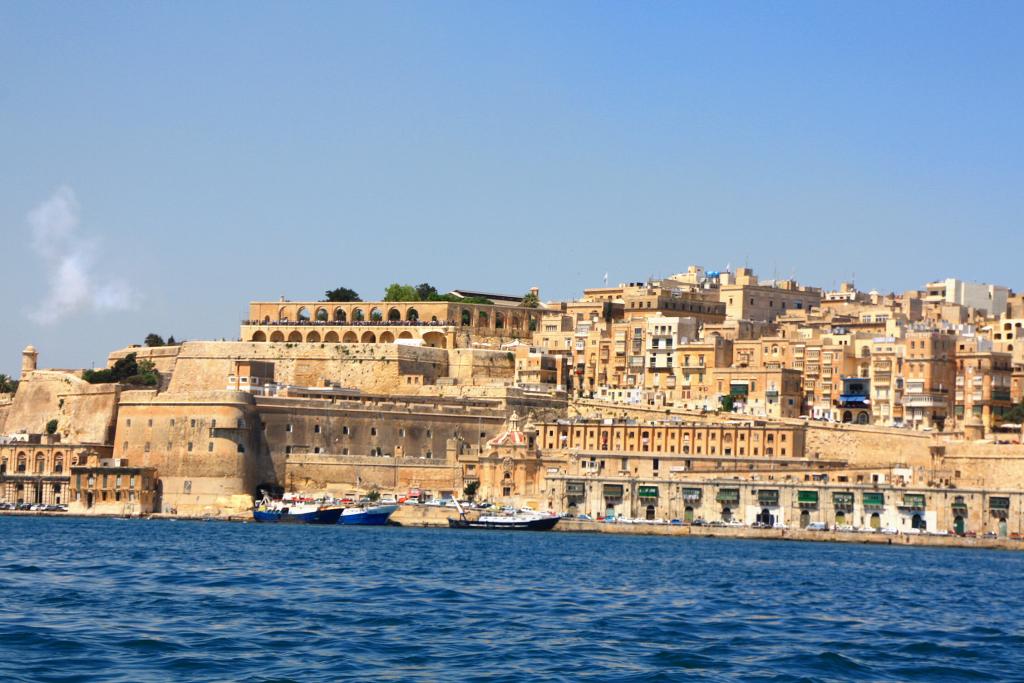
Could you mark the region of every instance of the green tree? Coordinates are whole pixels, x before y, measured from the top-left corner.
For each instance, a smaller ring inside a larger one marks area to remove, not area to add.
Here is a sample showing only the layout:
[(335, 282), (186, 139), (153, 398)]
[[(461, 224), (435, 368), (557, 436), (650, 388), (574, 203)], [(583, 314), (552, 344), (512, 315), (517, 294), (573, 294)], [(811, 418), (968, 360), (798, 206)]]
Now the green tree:
[(358, 293), (351, 289), (343, 287), (325, 291), (326, 301), (330, 302), (357, 302), (361, 301)]
[(170, 335), (167, 340), (166, 345), (171, 346), (178, 345), (173, 335)]
[(385, 289), (384, 301), (391, 302), (407, 302), (419, 300), (417, 290), (417, 288), (410, 285), (402, 285), (398, 283), (393, 283)]
[(728, 412), (732, 412), (734, 405), (734, 398), (730, 395), (725, 395), (720, 397), (721, 410)]
[(159, 347), (166, 345), (163, 339), (160, 335), (153, 333), (149, 333), (145, 338), (144, 345), (148, 347)]
[(5, 374), (0, 374), (0, 393), (15, 393), (17, 390), (19, 382), (10, 378), (10, 377)]
[(1004, 423), (1018, 424), (1024, 422), (1024, 402), (1014, 405), (1002, 414), (1000, 421)]
[(428, 283), (421, 283), (415, 287), (417, 294), (418, 300), (423, 301), (430, 301), (435, 299), (438, 295), (437, 289)]
[(535, 308), (539, 307), (540, 303), (539, 298), (535, 293), (529, 291), (523, 298), (520, 305), (526, 307)]
[(468, 500), (473, 500), (475, 496), (478, 491), (480, 484), (478, 480), (468, 482), (464, 488), (464, 494)]
[(375, 502), (379, 500), (381, 496), (380, 492), (375, 488), (368, 493), (367, 497), (370, 502)]
[(47, 422), (46, 427), (46, 434), (52, 435), (56, 433), (58, 426), (58, 419), (52, 419)]

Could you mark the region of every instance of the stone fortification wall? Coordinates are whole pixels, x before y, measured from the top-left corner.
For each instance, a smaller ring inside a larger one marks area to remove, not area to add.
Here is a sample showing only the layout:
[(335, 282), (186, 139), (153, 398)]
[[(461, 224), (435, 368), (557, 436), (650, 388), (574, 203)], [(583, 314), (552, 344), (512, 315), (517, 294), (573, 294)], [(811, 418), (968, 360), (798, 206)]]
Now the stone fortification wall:
[(376, 489), (383, 494), (405, 495), (412, 489), (419, 489), (431, 495), (460, 492), (462, 479), (459, 464), (442, 459), (433, 461), (418, 458), (372, 457), (330, 455), (307, 455), (289, 455), (286, 465), (286, 482), (289, 490), (313, 493), (323, 492), (338, 496), (356, 492), (363, 493)]
[(952, 481), (955, 485), (1004, 489), (1024, 489), (1024, 444), (996, 444), (981, 442), (946, 442), (937, 447), (937, 463), (943, 477)]
[(187, 395), (159, 394), (153, 391), (125, 391), (122, 396), (115, 435), (114, 458), (127, 458), (131, 466), (156, 467), (159, 481), (158, 511), (176, 510), (181, 514), (205, 514), (237, 496), (251, 495), (261, 482), (277, 480), (261, 428), (261, 421), (252, 395), (242, 392), (219, 391), (193, 392)]
[(515, 371), (515, 360), (513, 352), (479, 349), (452, 349), (449, 353), (449, 376), (457, 381), (458, 385), (501, 385), (510, 384), (514, 381)]
[(906, 430), (854, 425), (847, 425), (801, 420), (786, 420), (791, 424), (801, 423), (807, 425), (806, 438), (806, 451), (809, 457), (835, 458), (846, 460), (852, 468), (863, 467), (885, 467), (902, 464), (912, 467), (929, 467), (932, 463), (930, 447), (934, 444), (931, 435)]
[(58, 432), (65, 442), (110, 444), (120, 391), (120, 386), (108, 384), (91, 385), (72, 373), (60, 371), (36, 370), (24, 377), (10, 406), (3, 424), (3, 432), (8, 433), (23, 431), (30, 433), (44, 433), (48, 422), (52, 419), (58, 419)]
[(149, 360), (154, 364), (155, 369), (163, 375), (169, 376), (173, 373), (180, 348), (180, 344), (175, 346), (151, 347), (131, 346), (111, 352), (108, 357), (107, 367), (112, 368), (117, 361), (132, 353), (136, 354), (136, 361)]
[(364, 344), (215, 342), (186, 342), (180, 346), (169, 391), (175, 393), (223, 389), (227, 384), (236, 360), (270, 361), (274, 366), (274, 379), (277, 383), (304, 386), (324, 386), (327, 381), (369, 392), (386, 393), (416, 393), (417, 384), (409, 384), (407, 377), (422, 377), (422, 384), (431, 384), (448, 373), (448, 357), (445, 349), (389, 344)]

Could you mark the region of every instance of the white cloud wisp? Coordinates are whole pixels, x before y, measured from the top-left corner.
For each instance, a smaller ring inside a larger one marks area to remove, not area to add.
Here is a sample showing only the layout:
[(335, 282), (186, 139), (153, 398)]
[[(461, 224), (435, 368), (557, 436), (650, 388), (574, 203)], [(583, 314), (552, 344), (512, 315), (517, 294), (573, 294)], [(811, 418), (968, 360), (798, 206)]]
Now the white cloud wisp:
[(59, 188), (51, 197), (29, 212), (27, 219), (32, 235), (32, 249), (43, 259), (49, 283), (49, 294), (29, 315), (31, 319), (42, 325), (52, 325), (66, 316), (82, 312), (104, 312), (129, 310), (137, 305), (138, 295), (127, 282), (116, 278), (105, 277), (96, 273), (96, 249), (95, 244), (79, 235), (80, 206), (73, 190), (65, 186)]

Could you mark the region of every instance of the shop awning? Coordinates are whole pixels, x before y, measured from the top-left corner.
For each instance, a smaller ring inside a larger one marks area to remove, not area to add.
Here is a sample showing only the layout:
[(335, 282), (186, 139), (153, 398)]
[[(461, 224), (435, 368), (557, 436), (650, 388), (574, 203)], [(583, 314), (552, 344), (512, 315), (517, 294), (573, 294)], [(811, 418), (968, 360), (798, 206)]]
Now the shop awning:
[(641, 498), (658, 498), (658, 486), (638, 486), (638, 496)]

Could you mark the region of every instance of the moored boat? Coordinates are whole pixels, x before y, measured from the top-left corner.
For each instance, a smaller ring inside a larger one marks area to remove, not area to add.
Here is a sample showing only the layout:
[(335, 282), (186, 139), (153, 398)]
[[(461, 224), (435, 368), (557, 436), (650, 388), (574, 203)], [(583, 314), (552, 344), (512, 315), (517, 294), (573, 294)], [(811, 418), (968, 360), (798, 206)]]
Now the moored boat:
[(368, 505), (364, 507), (355, 507), (345, 508), (338, 519), (338, 524), (347, 525), (385, 525), (388, 521), (391, 515), (398, 509), (399, 505), (388, 504), (383, 505)]
[(521, 511), (510, 514), (490, 514), (482, 515), (474, 519), (469, 518), (459, 502), (455, 500), (455, 505), (459, 512), (459, 518), (448, 518), (449, 527), (461, 529), (520, 530), (542, 531), (551, 530), (559, 522), (559, 517), (551, 514), (528, 511)]
[(275, 500), (265, 497), (253, 508), (253, 517), (255, 521), (266, 523), (288, 523), (321, 524), (331, 525), (336, 524), (344, 511), (344, 507), (320, 503), (322, 502), (290, 498)]

